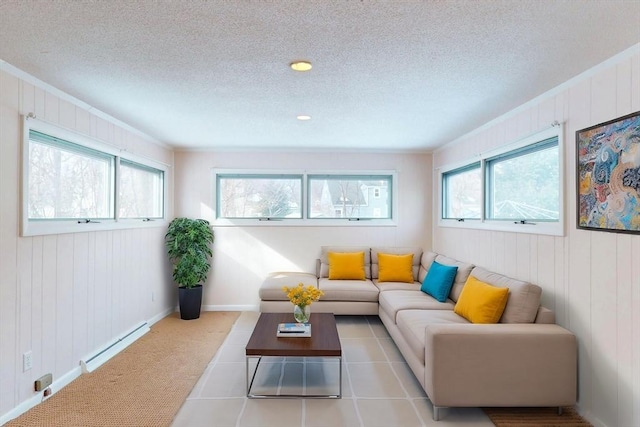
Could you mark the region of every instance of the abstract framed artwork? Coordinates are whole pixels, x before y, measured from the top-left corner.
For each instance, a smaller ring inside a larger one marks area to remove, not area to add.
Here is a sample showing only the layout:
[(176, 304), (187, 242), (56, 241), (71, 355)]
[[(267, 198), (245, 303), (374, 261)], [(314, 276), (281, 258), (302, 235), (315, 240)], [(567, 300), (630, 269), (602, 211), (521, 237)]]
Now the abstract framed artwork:
[(576, 140), (577, 228), (582, 229), (626, 233), (640, 233), (640, 111), (622, 117), (577, 131)]

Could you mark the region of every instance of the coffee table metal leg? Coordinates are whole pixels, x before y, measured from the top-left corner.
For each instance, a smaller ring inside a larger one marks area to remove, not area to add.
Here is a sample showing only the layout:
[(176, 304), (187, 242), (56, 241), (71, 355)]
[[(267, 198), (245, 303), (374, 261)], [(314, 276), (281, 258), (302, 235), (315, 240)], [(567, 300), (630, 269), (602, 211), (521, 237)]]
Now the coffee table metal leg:
[[(251, 391), (259, 366), (263, 356), (246, 356), (246, 381), (247, 397), (250, 398), (320, 398), (333, 398), (342, 399), (342, 385), (343, 377), (342, 356), (337, 356), (339, 367), (339, 387), (338, 394), (316, 395), (306, 395), (302, 394), (298, 395), (290, 394), (253, 394)], [(249, 374), (249, 359), (256, 358), (258, 359), (254, 372), (251, 376), (251, 380), (249, 380), (250, 375)]]
[(249, 360), (252, 358), (257, 358), (255, 357), (246, 356), (246, 383), (247, 397), (249, 398), (254, 397), (250, 392), (256, 375), (258, 370), (259, 365), (262, 359), (262, 356), (257, 357), (258, 360), (254, 371), (250, 381), (249, 380)]

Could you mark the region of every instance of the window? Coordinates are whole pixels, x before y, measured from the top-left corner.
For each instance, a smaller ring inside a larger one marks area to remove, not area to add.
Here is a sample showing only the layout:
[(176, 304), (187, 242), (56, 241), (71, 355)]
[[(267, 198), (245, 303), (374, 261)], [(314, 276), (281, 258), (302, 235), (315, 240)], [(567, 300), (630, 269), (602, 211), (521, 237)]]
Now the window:
[(23, 155), (22, 235), (26, 236), (148, 226), (143, 224), (155, 219), (164, 219), (165, 201), (164, 170), (148, 165), (155, 162), (140, 160), (135, 155), (120, 156), (120, 150), (86, 137), (30, 117), (24, 119), (25, 133)]
[(248, 218), (269, 219), (302, 218), (302, 175), (252, 175), (218, 174), (216, 178), (217, 218)]
[(444, 209), (442, 217), (448, 219), (481, 219), (482, 203), (482, 182), (481, 165), (479, 161), (470, 165), (447, 172), (443, 173), (442, 182), (443, 189), (442, 193), (443, 197), (443, 205)]
[(372, 176), (346, 175), (308, 175), (308, 218), (339, 218), (356, 219), (391, 218), (391, 176), (387, 175)]
[(273, 225), (393, 225), (393, 190), (395, 172), (377, 171), (373, 173), (366, 172), (342, 173), (277, 173), (258, 171), (249, 174), (239, 170), (214, 170), (216, 225), (258, 224), (249, 220), (268, 221)]
[(120, 218), (142, 219), (157, 219), (163, 217), (164, 172), (160, 170), (127, 160), (121, 159), (119, 171), (119, 214)]
[(487, 188), (487, 208), (486, 217), (490, 219), (505, 220), (557, 221), (559, 217), (559, 154), (557, 138), (552, 138), (486, 160)]
[(32, 130), (29, 135), (28, 200), (28, 220), (88, 219), (92, 220), (112, 218), (114, 210), (113, 183), (115, 157), (104, 153), (46, 135)]
[(507, 149), (480, 156), (480, 160), (441, 172), (440, 188), (441, 196), (441, 218), (438, 225), (557, 235), (564, 235), (562, 164), (562, 126), (555, 127), (536, 134), (510, 145)]

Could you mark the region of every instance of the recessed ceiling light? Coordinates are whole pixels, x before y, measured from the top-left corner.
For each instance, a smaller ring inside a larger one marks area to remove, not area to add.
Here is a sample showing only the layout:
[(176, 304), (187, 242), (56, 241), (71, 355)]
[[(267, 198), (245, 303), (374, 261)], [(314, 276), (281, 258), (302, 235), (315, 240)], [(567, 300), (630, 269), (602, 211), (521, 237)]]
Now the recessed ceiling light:
[(311, 116), (307, 115), (298, 115), (296, 118), (301, 121), (311, 120)]
[(311, 70), (312, 66), (310, 62), (306, 61), (295, 61), (290, 64), (291, 69), (295, 71), (303, 72)]

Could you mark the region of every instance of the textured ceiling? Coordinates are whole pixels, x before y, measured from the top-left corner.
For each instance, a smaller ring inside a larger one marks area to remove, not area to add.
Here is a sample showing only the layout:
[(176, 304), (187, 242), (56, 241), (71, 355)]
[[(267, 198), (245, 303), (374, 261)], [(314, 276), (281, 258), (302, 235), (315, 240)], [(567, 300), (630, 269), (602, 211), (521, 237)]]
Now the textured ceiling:
[[(0, 5), (0, 59), (171, 146), (186, 148), (245, 148), (410, 150), (427, 151), (466, 133), (618, 53), (640, 42), (640, 1), (593, 0), (361, 1), (350, 0), (129, 1), (1, 0)], [(303, 74), (293, 72), (287, 65), (294, 59), (312, 60), (313, 70)], [(309, 114), (313, 118), (305, 123), (294, 119), (299, 114)]]

